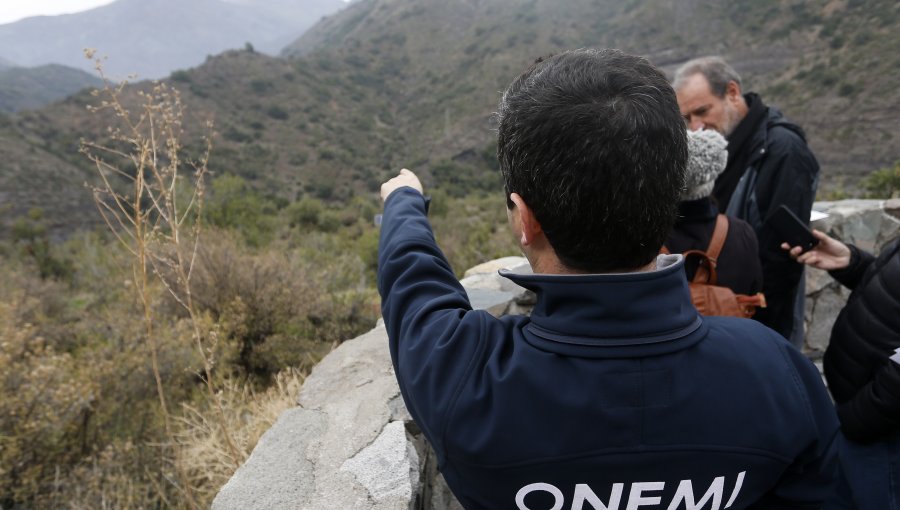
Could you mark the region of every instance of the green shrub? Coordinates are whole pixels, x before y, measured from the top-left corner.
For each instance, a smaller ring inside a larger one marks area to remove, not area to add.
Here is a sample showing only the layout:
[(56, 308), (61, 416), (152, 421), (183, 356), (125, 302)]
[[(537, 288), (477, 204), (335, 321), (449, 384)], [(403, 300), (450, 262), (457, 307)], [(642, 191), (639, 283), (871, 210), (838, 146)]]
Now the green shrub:
[(177, 82), (188, 83), (192, 81), (191, 77), (188, 71), (184, 70), (176, 70), (171, 73), (170, 79)]
[(482, 153), (483, 165), (467, 164), (446, 160), (439, 162), (430, 169), (434, 179), (434, 186), (442, 189), (454, 197), (461, 197), (477, 191), (497, 192), (502, 186), (499, 172), (493, 170), (486, 166), (490, 160), (488, 154)]
[(867, 190), (869, 198), (896, 198), (900, 197), (900, 160), (897, 160), (891, 167), (887, 167), (877, 170), (864, 178), (861, 184)]
[(308, 155), (304, 152), (299, 152), (291, 155), (289, 159), (289, 164), (296, 166), (302, 166), (308, 162)]
[(227, 140), (240, 143), (245, 143), (254, 140), (252, 135), (233, 126), (229, 126), (223, 133), (223, 137)]
[(285, 208), (285, 215), (287, 216), (290, 226), (311, 227), (317, 227), (320, 223), (325, 208), (322, 202), (317, 199), (304, 199), (293, 203)]
[(19, 246), (23, 254), (34, 262), (42, 279), (62, 279), (71, 276), (71, 268), (64, 259), (60, 258), (55, 247), (51, 244), (44, 220), (44, 211), (39, 208), (32, 208), (25, 217), (18, 218), (13, 222), (11, 239), (15, 245)]
[(266, 112), (268, 116), (274, 119), (279, 120), (287, 120), (289, 117), (289, 113), (285, 109), (277, 105), (273, 105), (268, 108)]
[(839, 87), (838, 92), (839, 96), (846, 97), (851, 96), (855, 94), (857, 90), (857, 88), (854, 84), (846, 82), (842, 82)]
[(224, 175), (213, 180), (211, 193), (205, 211), (208, 222), (218, 227), (234, 229), (238, 230), (249, 246), (258, 247), (268, 244), (273, 238), (276, 226), (277, 207), (274, 201), (261, 195), (250, 188), (247, 182), (243, 178), (233, 175)]
[(251, 90), (258, 94), (262, 94), (266, 93), (270, 91), (274, 88), (274, 84), (270, 80), (260, 79), (253, 79), (250, 83)]

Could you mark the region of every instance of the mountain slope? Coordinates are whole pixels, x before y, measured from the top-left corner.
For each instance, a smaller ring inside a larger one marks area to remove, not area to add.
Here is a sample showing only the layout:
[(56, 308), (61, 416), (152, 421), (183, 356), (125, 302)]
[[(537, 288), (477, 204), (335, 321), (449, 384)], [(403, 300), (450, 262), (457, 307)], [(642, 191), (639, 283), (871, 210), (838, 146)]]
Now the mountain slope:
[(35, 17), (0, 26), (0, 56), (24, 66), (34, 66), (52, 63), (63, 64), (93, 72), (93, 64), (83, 58), (82, 50), (88, 47), (97, 49), (109, 57), (108, 72), (120, 78), (133, 73), (144, 79), (164, 77), (174, 70), (198, 65), (209, 55), (250, 43), (261, 51), (276, 53), (291, 37), (296, 37), (326, 14), (335, 12), (345, 5), (341, 0), (305, 0), (303, 10), (288, 11), (265, 7), (269, 3), (253, 2), (238, 5), (218, 0), (119, 0), (111, 4), (76, 14)]
[[(621, 2), (614, 0), (363, 0), (324, 20), (288, 48), (281, 59), (246, 51), (231, 51), (212, 58), (198, 68), (174, 73), (169, 81), (183, 91), (188, 111), (186, 139), (198, 140), (204, 120), (214, 119), (217, 132), (211, 165), (215, 175), (236, 174), (248, 179), (257, 189), (289, 201), (305, 195), (342, 202), (358, 193), (375, 193), (382, 179), (403, 165), (419, 171), (428, 185), (460, 196), (477, 189), (494, 190), (498, 188), (492, 115), (502, 90), (534, 57), (563, 49), (590, 46), (618, 47), (645, 55), (668, 72), (693, 55), (723, 53), (744, 75), (746, 88), (760, 91), (767, 102), (778, 106), (805, 128), (823, 169), (819, 192), (852, 191), (858, 178), (899, 158), (900, 148), (896, 119), (900, 117), (900, 91), (892, 85), (900, 79), (900, 18), (896, 4), (886, 0), (865, 2), (820, 0), (799, 3), (759, 0), (720, 5), (698, 0), (653, 0)], [(71, 174), (92, 172), (76, 151), (79, 137), (103, 141), (108, 120), (89, 115), (84, 105), (97, 101), (84, 92), (40, 110), (16, 115), (9, 122), (31, 145), (34, 163), (49, 169), (62, 160)], [(137, 89), (148, 89), (149, 83), (138, 83), (125, 90), (132, 102)], [(11, 161), (0, 161), (0, 177), (14, 170)], [(90, 199), (81, 187), (60, 191)], [(43, 197), (40, 187), (30, 192)]]
[(34, 68), (24, 68), (18, 67), (0, 68), (0, 112), (10, 113), (25, 109), (34, 109), (53, 101), (61, 99), (87, 87), (95, 87), (102, 83), (99, 79), (83, 71), (65, 66), (51, 64)]
[(72, 164), (72, 158), (77, 157), (77, 153), (71, 156), (59, 155), (47, 150), (46, 142), (33, 133), (22, 132), (9, 118), (0, 114), (0, 152), (3, 156), (3, 162), (0, 166), (0, 220), (0, 235), (14, 223), (15, 219), (24, 215), (33, 208), (43, 209), (48, 228), (54, 237), (60, 237), (77, 229), (97, 224), (97, 214), (84, 183), (92, 179), (89, 169)]
[[(182, 90), (186, 110), (184, 143), (188, 155), (195, 154), (207, 120), (214, 120), (216, 132), (211, 168), (215, 175), (234, 174), (249, 180), (258, 190), (289, 200), (308, 195), (327, 200), (344, 201), (359, 193), (376, 191), (381, 177), (393, 164), (393, 158), (406, 156), (404, 135), (394, 130), (391, 109), (372, 91), (339, 75), (349, 73), (350, 67), (342, 64), (293, 62), (247, 51), (230, 51), (211, 59), (199, 69), (174, 73), (170, 84)], [(33, 140), (27, 150), (34, 154), (27, 167), (0, 159), (0, 182), (33, 167), (50, 168), (60, 160), (67, 166), (62, 173), (93, 177), (95, 172), (78, 150), (80, 138), (108, 143), (107, 125), (117, 125), (114, 117), (90, 114), (85, 106), (101, 101), (84, 91), (40, 110), (22, 112), (8, 120), (16, 138), (0, 132), (0, 138), (13, 145), (21, 145), (21, 139)], [(20, 190), (20, 195), (34, 195), (34, 199), (11, 202), (0, 197), (0, 207), (7, 207), (7, 214), (0, 218), (0, 227), (28, 211), (28, 204), (39, 203), (45, 195), (35, 181)], [(152, 83), (142, 82), (127, 87), (122, 98), (132, 112), (138, 111), (138, 91), (150, 91)], [(90, 195), (82, 186), (60, 187), (59, 192), (66, 195), (66, 204), (79, 202), (90, 204)], [(63, 225), (67, 214), (56, 225)]]
[[(830, 189), (840, 184), (852, 187), (861, 175), (890, 163), (900, 156), (896, 118), (900, 118), (900, 90), (894, 85), (900, 77), (900, 4), (888, 0), (783, 2), (772, 0), (733, 2), (706, 2), (699, 0), (654, 0), (621, 2), (581, 0), (558, 2), (550, 0), (460, 0), (448, 3), (435, 0), (375, 0), (359, 3), (323, 21), (283, 51), (291, 59), (314, 54), (346, 59), (362, 54), (369, 58), (396, 63), (385, 76), (387, 89), (403, 92), (400, 115), (427, 124), (419, 143), (461, 151), (488, 130), (488, 114), (495, 106), (499, 91), (535, 56), (563, 49), (591, 46), (615, 47), (646, 56), (669, 73), (688, 58), (708, 54), (722, 54), (743, 74), (746, 89), (760, 91), (767, 102), (778, 106), (805, 128), (823, 168), (823, 188)], [(449, 117), (449, 129), (439, 129)]]

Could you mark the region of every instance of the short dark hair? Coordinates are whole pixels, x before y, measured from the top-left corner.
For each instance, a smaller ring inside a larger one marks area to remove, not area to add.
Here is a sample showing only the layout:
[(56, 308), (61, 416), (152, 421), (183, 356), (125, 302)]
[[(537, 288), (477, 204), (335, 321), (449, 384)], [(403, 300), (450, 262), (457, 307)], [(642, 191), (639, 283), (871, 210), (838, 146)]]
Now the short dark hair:
[(694, 75), (699, 74), (703, 75), (709, 84), (711, 93), (720, 98), (724, 98), (726, 94), (728, 83), (735, 82), (740, 89), (742, 85), (740, 76), (721, 56), (708, 56), (698, 58), (685, 62), (676, 70), (672, 88), (679, 90), (687, 79)]
[(688, 155), (685, 126), (673, 90), (663, 73), (644, 59), (615, 50), (579, 49), (540, 59), (514, 81), (503, 95), (499, 107), (498, 157), (507, 195), (517, 192), (532, 210), (560, 261), (572, 270), (596, 273), (635, 269), (650, 263), (663, 245), (674, 223)]

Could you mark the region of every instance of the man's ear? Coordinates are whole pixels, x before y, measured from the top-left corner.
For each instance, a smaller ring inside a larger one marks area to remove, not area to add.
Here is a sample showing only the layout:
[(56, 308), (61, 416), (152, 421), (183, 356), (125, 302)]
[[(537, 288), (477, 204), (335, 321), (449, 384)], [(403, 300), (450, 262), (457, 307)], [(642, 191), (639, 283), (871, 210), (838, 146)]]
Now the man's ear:
[(510, 193), (510, 200), (514, 203), (515, 207), (509, 211), (520, 232), (521, 237), (520, 242), (524, 246), (534, 243), (537, 238), (543, 235), (542, 229), (533, 212), (518, 193)]
[(743, 98), (743, 97), (740, 85), (736, 82), (732, 80), (728, 82), (725, 93), (726, 99), (732, 102), (735, 102)]

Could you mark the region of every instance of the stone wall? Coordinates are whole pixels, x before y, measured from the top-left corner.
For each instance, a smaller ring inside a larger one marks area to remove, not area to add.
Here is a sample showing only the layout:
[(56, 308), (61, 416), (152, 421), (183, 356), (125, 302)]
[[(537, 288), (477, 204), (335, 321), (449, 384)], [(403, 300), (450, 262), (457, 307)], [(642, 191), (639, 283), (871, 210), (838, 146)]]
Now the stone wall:
[[(878, 252), (885, 243), (900, 234), (900, 200), (847, 200), (835, 202), (817, 202), (813, 209), (830, 214), (827, 218), (813, 222), (814, 227), (846, 242), (854, 244), (860, 248), (874, 253)], [(806, 340), (805, 351), (813, 358), (819, 358), (827, 346), (831, 329), (838, 313), (849, 295), (849, 291), (836, 282), (824, 271), (808, 268), (806, 287)]]
[[(434, 455), (408, 414), (402, 401), (389, 358), (385, 328), (380, 323), (371, 332), (342, 344), (317, 365), (302, 387), (297, 407), (284, 412), (257, 445), (249, 459), (222, 488), (213, 504), (213, 510), (366, 509), (416, 510), (421, 509), (460, 509), (437, 470)], [(816, 204), (814, 209), (829, 213), (830, 217), (816, 222), (814, 226), (874, 252), (900, 231), (900, 201), (844, 201)], [(467, 272), (462, 282), (475, 308), (487, 310), (494, 315), (528, 313), (535, 296), (496, 274), (498, 268), (528, 266), (524, 258), (509, 257), (478, 266)], [(822, 271), (810, 270), (807, 276), (806, 351), (815, 358), (825, 350), (831, 325), (849, 294)]]

